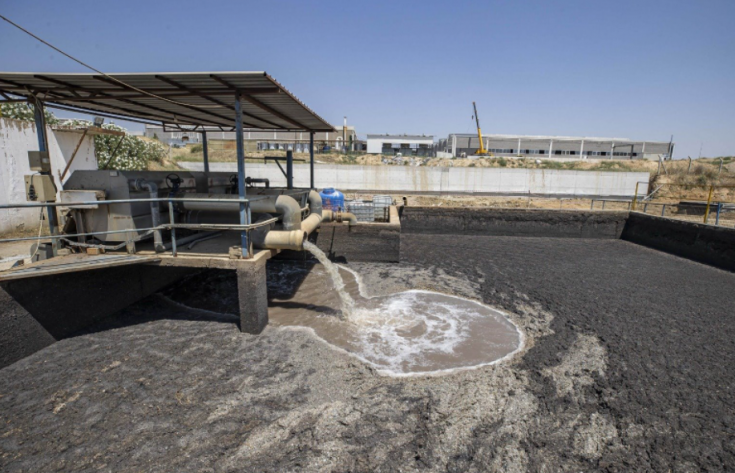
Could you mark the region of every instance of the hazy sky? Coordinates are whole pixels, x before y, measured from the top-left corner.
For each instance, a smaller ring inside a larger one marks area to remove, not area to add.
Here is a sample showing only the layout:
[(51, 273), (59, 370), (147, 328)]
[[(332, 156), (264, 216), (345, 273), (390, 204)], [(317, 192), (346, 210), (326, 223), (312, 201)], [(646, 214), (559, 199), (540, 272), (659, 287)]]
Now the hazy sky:
[[(476, 100), (484, 133), (598, 136), (667, 141), (672, 133), (677, 144), (675, 157), (697, 156), (703, 142), (702, 156), (735, 155), (735, 1), (657, 1), (415, 1), (163, 1), (4, 1), (0, 2), (0, 12), (64, 50), (106, 72), (266, 70), (325, 119), (339, 125), (345, 115), (361, 137), (368, 133), (423, 133), (445, 138), (448, 133), (474, 131), (471, 103)], [(7, 24), (0, 21), (0, 69), (4, 71), (86, 72), (83, 68)]]

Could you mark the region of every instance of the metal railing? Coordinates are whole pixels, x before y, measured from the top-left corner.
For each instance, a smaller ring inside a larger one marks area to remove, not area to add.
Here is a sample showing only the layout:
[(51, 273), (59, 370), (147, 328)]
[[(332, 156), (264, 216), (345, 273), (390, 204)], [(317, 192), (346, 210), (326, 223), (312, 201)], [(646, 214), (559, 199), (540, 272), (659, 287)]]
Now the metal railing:
[[(168, 204), (169, 216), (169, 222), (150, 227), (68, 234), (59, 233), (57, 228), (51, 227), (49, 235), (0, 239), (0, 243), (23, 241), (60, 240), (67, 240), (71, 238), (82, 238), (93, 237), (97, 235), (106, 235), (126, 233), (134, 233), (138, 235), (118, 245), (118, 248), (139, 242), (149, 237), (158, 231), (168, 230), (172, 233), (170, 243), (172, 256), (177, 256), (177, 248), (176, 229), (222, 231), (238, 231), (245, 232), (246, 236), (247, 248), (243, 248), (243, 257), (249, 258), (253, 256), (250, 232), (257, 228), (269, 225), (277, 221), (278, 217), (252, 224), (250, 201), (267, 199), (266, 195), (246, 199), (186, 198), (150, 198), (103, 200), (72, 202), (37, 202), (0, 205), (0, 210), (7, 209), (17, 209), (46, 208), (48, 212), (58, 207), (69, 208), (73, 210), (86, 210), (93, 209), (100, 205), (108, 205), (157, 202)], [(246, 224), (204, 224), (176, 223), (174, 218), (175, 214), (174, 204), (183, 202), (218, 203), (237, 203), (244, 204)], [(84, 245), (94, 247), (105, 247), (105, 245)], [(132, 251), (128, 252), (135, 252), (134, 245)]]

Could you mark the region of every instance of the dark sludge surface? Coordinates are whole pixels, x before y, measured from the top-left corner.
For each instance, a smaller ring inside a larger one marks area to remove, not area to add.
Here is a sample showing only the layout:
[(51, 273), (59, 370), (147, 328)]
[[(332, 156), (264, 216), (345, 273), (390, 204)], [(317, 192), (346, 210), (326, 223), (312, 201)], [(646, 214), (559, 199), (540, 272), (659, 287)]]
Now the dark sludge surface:
[[(386, 378), (355, 358), (333, 350), (306, 332), (267, 328), (260, 337), (239, 333), (236, 317), (216, 315), (231, 312), (211, 300), (198, 310), (179, 305), (190, 301), (155, 295), (122, 312), (109, 324), (55, 344), (0, 371), (0, 470), (5, 471), (426, 471), (727, 471), (735, 465), (735, 407), (732, 394), (735, 382), (734, 274), (621, 241), (436, 235), (403, 235), (401, 264), (350, 264), (378, 294), (419, 288), (459, 295), (507, 310), (527, 337), (527, 349), (505, 363), (439, 377)], [(202, 294), (215, 288), (200, 283)]]

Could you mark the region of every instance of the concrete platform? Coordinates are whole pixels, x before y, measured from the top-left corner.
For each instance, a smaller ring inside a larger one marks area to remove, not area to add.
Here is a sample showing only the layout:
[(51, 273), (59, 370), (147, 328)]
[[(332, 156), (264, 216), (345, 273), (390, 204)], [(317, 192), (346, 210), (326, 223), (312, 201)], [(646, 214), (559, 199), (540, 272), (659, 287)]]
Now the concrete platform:
[(144, 247), (134, 255), (118, 252), (99, 255), (76, 254), (63, 256), (26, 265), (19, 268), (0, 272), (0, 368), (14, 362), (111, 316), (122, 309), (186, 277), (207, 269), (222, 269), (236, 271), (240, 306), (240, 330), (258, 335), (268, 323), (266, 279), (266, 261), (277, 254), (280, 250), (256, 250), (251, 259), (230, 258), (229, 253), (230, 247), (240, 244), (239, 232), (226, 232), (220, 237), (202, 242), (190, 249), (184, 244), (174, 257), (171, 252), (157, 253)]

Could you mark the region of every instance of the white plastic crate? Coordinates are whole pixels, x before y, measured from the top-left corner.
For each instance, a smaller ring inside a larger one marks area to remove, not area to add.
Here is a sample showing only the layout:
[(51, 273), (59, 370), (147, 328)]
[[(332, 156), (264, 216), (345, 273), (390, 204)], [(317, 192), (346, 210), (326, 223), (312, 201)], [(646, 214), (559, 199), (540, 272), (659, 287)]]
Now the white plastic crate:
[(353, 201), (346, 202), (347, 211), (354, 214), (359, 222), (373, 222), (375, 219), (375, 214), (374, 207), (372, 202)]

